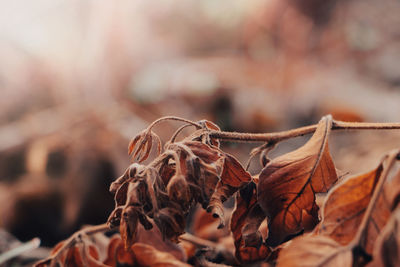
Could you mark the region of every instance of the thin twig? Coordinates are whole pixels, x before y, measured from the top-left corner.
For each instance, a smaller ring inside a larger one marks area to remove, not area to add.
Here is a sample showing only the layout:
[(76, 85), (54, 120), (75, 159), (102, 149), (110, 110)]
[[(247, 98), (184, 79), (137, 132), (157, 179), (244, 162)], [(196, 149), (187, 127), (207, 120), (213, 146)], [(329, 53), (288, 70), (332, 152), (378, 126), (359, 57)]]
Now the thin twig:
[(11, 259), (20, 255), (31, 250), (38, 248), (40, 245), (40, 240), (39, 238), (35, 238), (23, 244), (22, 244), (19, 246), (9, 250), (6, 252), (1, 254), (0, 257), (0, 265)]
[(180, 121), (183, 122), (193, 125), (198, 128), (202, 128), (203, 127), (199, 124), (190, 120), (174, 116), (166, 116), (161, 118), (160, 118), (150, 124), (147, 129), (150, 130), (157, 124), (163, 121), (170, 120)]
[[(313, 124), (315, 125), (306, 126), (290, 130), (278, 132), (270, 133), (243, 133), (235, 132), (213, 131), (209, 133), (210, 137), (228, 141), (251, 142), (277, 142), (296, 137), (301, 136), (315, 132), (317, 128), (318, 124)], [(400, 123), (370, 123), (348, 122), (339, 121), (333, 120), (332, 125), (332, 130), (379, 130), (400, 129)]]
[(174, 143), (176, 138), (181, 131), (187, 127), (192, 126), (192, 124), (186, 124), (184, 125), (183, 125), (179, 128), (177, 129), (173, 135), (170, 140), (170, 143)]

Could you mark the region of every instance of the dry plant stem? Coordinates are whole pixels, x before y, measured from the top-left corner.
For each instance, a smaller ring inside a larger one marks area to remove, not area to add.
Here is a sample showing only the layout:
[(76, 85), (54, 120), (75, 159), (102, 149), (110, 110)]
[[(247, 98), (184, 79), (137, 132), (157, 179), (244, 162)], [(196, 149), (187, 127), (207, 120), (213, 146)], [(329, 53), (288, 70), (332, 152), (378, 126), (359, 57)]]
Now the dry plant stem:
[(10, 250), (0, 255), (0, 265), (11, 259), (20, 255), (28, 251), (38, 248), (40, 245), (40, 240), (41, 239), (37, 238), (32, 239), (32, 240), (22, 244), (21, 245)]
[[(244, 133), (234, 132), (212, 131), (210, 133), (210, 137), (228, 141), (251, 142), (279, 142), (288, 139), (296, 137), (301, 136), (315, 132), (318, 124), (312, 125), (286, 131), (271, 133)], [(400, 123), (366, 123), (348, 122), (338, 121), (332, 120), (332, 130), (379, 130), (400, 129)]]
[(171, 143), (174, 143), (176, 138), (182, 130), (183, 130), (187, 127), (192, 126), (192, 124), (187, 124), (183, 125), (179, 128), (177, 129), (173, 135), (170, 140)]
[(192, 125), (200, 129), (203, 127), (199, 124), (189, 120), (183, 118), (172, 116), (165, 116), (167, 117), (163, 117), (156, 120), (149, 125), (147, 129), (150, 130), (157, 124), (163, 121), (170, 120), (178, 121), (187, 123)]
[(58, 259), (61, 255), (64, 250), (68, 249), (74, 245), (82, 236), (83, 235), (92, 235), (97, 233), (111, 231), (112, 229), (106, 224), (100, 224), (102, 225), (91, 226), (83, 229), (77, 232), (67, 239), (59, 250), (53, 255), (49, 257), (49, 258), (45, 261), (50, 262), (50, 267), (55, 267)]

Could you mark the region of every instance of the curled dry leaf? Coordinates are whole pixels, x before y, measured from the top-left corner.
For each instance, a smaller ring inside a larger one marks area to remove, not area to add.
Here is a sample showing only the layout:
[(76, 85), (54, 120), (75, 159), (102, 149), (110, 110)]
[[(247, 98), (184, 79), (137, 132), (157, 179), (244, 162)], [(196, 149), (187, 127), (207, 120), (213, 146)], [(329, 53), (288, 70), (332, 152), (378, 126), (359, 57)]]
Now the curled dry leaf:
[(337, 266), (345, 267), (349, 267), (353, 266), (353, 257), (351, 248), (341, 246), (333, 240), (324, 236), (318, 236), (306, 235), (294, 239), (285, 247), (280, 251), (277, 263), (277, 267), (339, 267)]
[[(290, 236), (298, 233), (306, 228), (312, 228), (318, 221), (318, 208), (315, 203), (315, 193), (326, 192), (336, 182), (337, 178), (335, 167), (330, 155), (328, 145), (328, 139), (332, 123), (331, 117), (327, 116), (320, 121), (314, 134), (311, 138), (305, 145), (294, 151), (276, 158), (269, 162), (262, 171), (259, 177), (258, 197), (260, 205), (269, 219), (269, 236), (266, 242), (270, 245), (275, 246), (280, 244)], [(308, 220), (303, 220), (306, 214)]]
[(227, 200), (230, 197), (238, 190), (250, 182), (252, 178), (250, 175), (234, 157), (224, 152), (224, 161), (223, 170), (219, 181), (216, 186), (215, 191), (211, 197), (210, 203), (207, 209), (208, 211), (212, 212), (213, 216), (220, 218), (220, 222), (219, 229), (225, 225), (224, 219), (224, 215), (223, 202)]
[(230, 226), (234, 238), (235, 250), (236, 248), (235, 255), (238, 260), (243, 263), (250, 263), (265, 260), (269, 255), (271, 251), (263, 241), (263, 238), (267, 236), (268, 232), (262, 234), (259, 230), (260, 225), (265, 218), (265, 215), (257, 203), (256, 178), (255, 181), (250, 182), (247, 186), (240, 190), (236, 197), (236, 207), (231, 217)]
[(122, 210), (122, 214), (120, 226), (120, 230), (121, 236), (124, 241), (124, 244), (126, 249), (132, 244), (135, 237), (137, 231), (138, 221), (138, 214), (134, 207), (130, 206), (128, 206)]
[[(343, 245), (348, 244), (354, 237), (361, 222), (366, 209), (371, 199), (374, 190), (378, 181), (381, 176), (383, 168), (382, 162), (377, 168), (367, 173), (347, 178), (335, 187), (332, 190), (328, 195), (324, 204), (322, 213), (324, 217), (315, 232), (316, 234), (329, 236), (337, 242)], [(379, 207), (388, 211), (384, 213), (390, 212), (387, 205)]]
[[(206, 120), (202, 120), (198, 122), (203, 128), (204, 129), (208, 132), (211, 130), (217, 131), (221, 131), (220, 130), (219, 126), (210, 121)], [(207, 141), (210, 145), (212, 145), (219, 148), (220, 144), (219, 140), (215, 138), (211, 138), (207, 135), (206, 135)]]
[(142, 162), (146, 160), (150, 154), (153, 143), (153, 139), (157, 141), (158, 154), (162, 153), (161, 152), (161, 141), (159, 137), (153, 132), (149, 129), (146, 129), (143, 131), (134, 138), (133, 138), (129, 144), (128, 149), (128, 154), (132, 156), (133, 160), (137, 160), (138, 162)]

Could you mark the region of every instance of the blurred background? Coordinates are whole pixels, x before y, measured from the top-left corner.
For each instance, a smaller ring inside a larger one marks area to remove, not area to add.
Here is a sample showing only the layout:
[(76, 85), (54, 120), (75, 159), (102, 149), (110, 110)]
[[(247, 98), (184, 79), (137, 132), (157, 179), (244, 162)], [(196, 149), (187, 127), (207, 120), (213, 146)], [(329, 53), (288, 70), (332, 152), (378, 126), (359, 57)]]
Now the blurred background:
[[(126, 151), (129, 140), (154, 120), (164, 115), (174, 115), (194, 120), (207, 119), (215, 122), (224, 130), (254, 132), (272, 132), (315, 123), (324, 115), (330, 113), (338, 120), (400, 122), (400, 4), (399, 0), (324, 0), (233, 0), (140, 1), (50, 0), (26, 1), (0, 1), (0, 226), (9, 239), (0, 243), (0, 253), (17, 244), (10, 234), (23, 242), (39, 236), (44, 246), (52, 246), (86, 224), (99, 224), (105, 222), (114, 204), (108, 189), (110, 183), (125, 170), (130, 161)], [(350, 173), (366, 170), (378, 162), (383, 153), (400, 145), (400, 131), (386, 132), (333, 133), (331, 149), (338, 168)], [(244, 144), (223, 144), (226, 150), (233, 153), (244, 163), (252, 146)], [(276, 155), (297, 148), (305, 139), (298, 138), (281, 144), (271, 155)], [(165, 141), (179, 123), (166, 123), (155, 129)], [(256, 160), (249, 169), (255, 174), (260, 169)]]

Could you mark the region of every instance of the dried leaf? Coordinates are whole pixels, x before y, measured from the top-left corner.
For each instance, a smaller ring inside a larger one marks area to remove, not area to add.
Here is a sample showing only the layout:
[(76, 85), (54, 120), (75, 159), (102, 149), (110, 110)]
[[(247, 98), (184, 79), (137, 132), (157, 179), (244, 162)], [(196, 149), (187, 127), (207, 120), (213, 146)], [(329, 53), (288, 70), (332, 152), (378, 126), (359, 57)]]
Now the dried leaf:
[(227, 200), (231, 196), (238, 190), (250, 182), (252, 178), (250, 175), (234, 157), (226, 153), (225, 152), (224, 163), (222, 173), (219, 181), (211, 198), (207, 211), (211, 212), (213, 216), (220, 219), (220, 223), (219, 228), (222, 228), (225, 224), (224, 219), (224, 215), (223, 202)]
[(166, 238), (174, 242), (177, 242), (180, 235), (184, 233), (184, 231), (186, 224), (185, 212), (176, 204), (171, 204), (167, 207), (159, 210), (154, 216), (154, 221), (161, 232), (164, 238)]
[(210, 214), (203, 209), (198, 207), (193, 215), (191, 226), (191, 233), (195, 236), (204, 239), (216, 242), (221, 238), (230, 235), (230, 230), (226, 229), (222, 230), (217, 228), (219, 223), (219, 221)]
[[(205, 129), (209, 130), (220, 131), (220, 130), (219, 126), (210, 121), (206, 120), (202, 120), (202, 121), (197, 122), (205, 128)], [(210, 138), (210, 144), (214, 146), (219, 147), (220, 145), (220, 143), (218, 139), (214, 138)]]
[(124, 246), (123, 242), (119, 236), (115, 235), (111, 239), (107, 249), (107, 257), (104, 262), (107, 266), (134, 266), (135, 264), (135, 256), (131, 250), (129, 248), (128, 250), (124, 248)]
[(147, 230), (139, 224), (135, 242), (136, 243), (143, 243), (152, 246), (156, 249), (160, 251), (167, 252), (171, 254), (179, 260), (186, 261), (186, 256), (183, 250), (180, 245), (172, 242), (168, 240), (164, 240), (162, 235), (158, 227), (154, 227), (149, 230)]
[(192, 197), (189, 186), (185, 178), (186, 177), (179, 173), (174, 175), (169, 182), (167, 188), (168, 195), (171, 201), (173, 201), (180, 204), (182, 209), (185, 210), (189, 209), (192, 199)]
[[(370, 201), (376, 185), (382, 173), (383, 167), (382, 162), (377, 168), (367, 173), (351, 177), (349, 177), (333, 188), (328, 195), (323, 207), (323, 218), (315, 233), (321, 235), (325, 235), (330, 237), (340, 244), (345, 245), (349, 243), (354, 237), (361, 222), (367, 207)], [(385, 209), (388, 207), (380, 207)]]
[(243, 263), (250, 263), (265, 260), (269, 255), (271, 251), (263, 242), (263, 237), (267, 236), (267, 232), (262, 234), (258, 231), (260, 225), (265, 218), (265, 215), (258, 205), (257, 198), (256, 186), (255, 182), (251, 182), (236, 195), (236, 206), (231, 218), (230, 226), (234, 239), (235, 249), (236, 247), (235, 255), (238, 260)]
[[(98, 251), (96, 247), (93, 242), (89, 240), (87, 236), (82, 236), (80, 240), (76, 243), (69, 247), (63, 251), (61, 253), (56, 260), (62, 266), (87, 267), (105, 267), (109, 266), (100, 261), (100, 256)], [(33, 266), (40, 267), (51, 266), (51, 258), (48, 259), (38, 262)], [(61, 241), (63, 242), (58, 243), (52, 251), (50, 256), (54, 256), (63, 246), (65, 241)]]
[(376, 241), (373, 253), (373, 262), (368, 266), (400, 266), (400, 209), (396, 209), (392, 215), (388, 223), (382, 230)]
[(293, 240), (285, 247), (280, 251), (277, 263), (277, 267), (330, 267), (349, 267), (353, 266), (353, 257), (351, 248), (341, 246), (333, 240), (324, 236), (313, 236), (308, 235), (299, 237)]
[(137, 264), (140, 266), (155, 267), (159, 267), (163, 266), (170, 267), (191, 266), (175, 258), (172, 254), (165, 252), (160, 251), (149, 245), (141, 243), (135, 243), (131, 248), (136, 260)]
[(134, 138), (133, 138), (129, 144), (128, 149), (128, 154), (133, 156), (131, 157), (139, 162), (142, 162), (146, 160), (150, 154), (153, 143), (153, 139), (157, 139), (158, 155), (161, 151), (161, 141), (159, 137), (149, 129), (146, 129), (143, 131)]
[[(305, 145), (298, 149), (274, 159), (266, 165), (259, 177), (258, 197), (260, 205), (269, 219), (269, 236), (267, 240), (268, 244), (274, 246), (281, 244), (287, 238), (298, 233), (306, 227), (310, 229), (310, 225), (306, 225), (303, 216), (306, 212), (318, 222), (318, 215), (316, 211), (315, 197), (315, 193), (325, 192), (337, 181), (337, 176), (335, 168), (329, 152), (328, 143), (328, 138), (332, 123), (331, 117), (324, 117), (320, 122), (313, 136)], [(311, 219), (307, 219), (308, 224)]]
[(127, 168), (123, 175), (116, 179), (110, 186), (110, 192), (114, 194), (116, 194), (117, 190), (126, 182), (130, 179), (135, 178), (137, 174), (144, 170), (144, 166), (137, 163), (133, 163)]
[(121, 217), (120, 230), (121, 236), (124, 241), (124, 245), (125, 249), (129, 249), (127, 248), (133, 243), (137, 229), (138, 221), (138, 217), (137, 212), (134, 207), (130, 206), (123, 208)]

